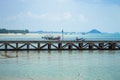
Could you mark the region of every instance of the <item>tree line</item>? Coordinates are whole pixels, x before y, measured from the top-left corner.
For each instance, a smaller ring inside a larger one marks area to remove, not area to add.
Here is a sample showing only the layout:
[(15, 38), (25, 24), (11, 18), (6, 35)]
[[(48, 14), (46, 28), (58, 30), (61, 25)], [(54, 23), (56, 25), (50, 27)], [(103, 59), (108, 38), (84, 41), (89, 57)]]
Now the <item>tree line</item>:
[(0, 29), (0, 33), (29, 33), (29, 30), (25, 29), (26, 30), (10, 30), (3, 28), (4, 29)]

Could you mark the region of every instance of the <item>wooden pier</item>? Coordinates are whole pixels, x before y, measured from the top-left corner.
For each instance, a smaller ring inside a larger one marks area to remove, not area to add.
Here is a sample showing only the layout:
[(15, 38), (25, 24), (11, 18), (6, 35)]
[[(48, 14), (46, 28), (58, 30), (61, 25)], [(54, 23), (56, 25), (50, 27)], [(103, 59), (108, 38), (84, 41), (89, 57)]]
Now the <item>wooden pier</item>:
[(12, 51), (21, 50), (120, 50), (120, 41), (103, 41), (99, 40), (99, 41), (97, 40), (93, 40), (95, 41), (0, 41), (0, 49), (1, 51), (5, 51), (14, 50)]

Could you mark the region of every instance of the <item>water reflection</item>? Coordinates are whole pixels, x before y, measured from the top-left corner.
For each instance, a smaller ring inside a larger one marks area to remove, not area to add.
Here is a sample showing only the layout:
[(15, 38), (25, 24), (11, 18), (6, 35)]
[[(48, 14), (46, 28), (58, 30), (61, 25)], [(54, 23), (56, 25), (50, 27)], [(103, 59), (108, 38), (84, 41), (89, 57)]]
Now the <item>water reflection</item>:
[[(79, 54), (86, 54), (86, 53), (91, 55), (94, 54), (115, 54), (116, 52), (116, 50), (90, 50), (82, 51), (84, 50), (78, 51), (80, 50), (75, 51), (77, 50), (73, 51), (75, 50), (63, 51), (59, 50), (57, 51), (53, 51), (47, 50), (49, 51), (0, 51), (0, 56), (1, 56), (0, 58), (4, 57), (2, 58), (14, 58), (23, 57), (27, 57), (28, 61), (32, 55), (33, 56), (34, 56), (38, 58), (39, 60), (40, 58), (40, 54), (44, 54), (48, 55), (48, 59), (52, 58), (51, 57), (51, 55), (59, 54), (59, 56), (65, 54), (63, 55), (68, 54), (68, 55)], [(120, 52), (119, 50), (118, 52)]]
[[(4, 51), (6, 52), (1, 52), (0, 54), (1, 58), (17, 58), (18, 56), (18, 51), (12, 52)], [(14, 54), (15, 53), (17, 54)]]

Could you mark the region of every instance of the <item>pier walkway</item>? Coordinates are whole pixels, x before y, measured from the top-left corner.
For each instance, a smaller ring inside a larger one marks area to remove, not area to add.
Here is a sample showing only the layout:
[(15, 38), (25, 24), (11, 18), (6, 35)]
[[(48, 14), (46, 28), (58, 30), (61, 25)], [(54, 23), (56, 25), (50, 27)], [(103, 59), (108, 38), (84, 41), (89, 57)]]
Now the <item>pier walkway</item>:
[(62, 41), (54, 41), (56, 40), (51, 41), (47, 41), (43, 40), (45, 41), (0, 41), (0, 49), (1, 51), (5, 51), (14, 50), (12, 51), (19, 50), (120, 50), (120, 41), (107, 41), (97, 40), (87, 41), (89, 40), (85, 41), (87, 40), (83, 41), (71, 41), (73, 40), (69, 41), (71, 40), (67, 41), (68, 40)]

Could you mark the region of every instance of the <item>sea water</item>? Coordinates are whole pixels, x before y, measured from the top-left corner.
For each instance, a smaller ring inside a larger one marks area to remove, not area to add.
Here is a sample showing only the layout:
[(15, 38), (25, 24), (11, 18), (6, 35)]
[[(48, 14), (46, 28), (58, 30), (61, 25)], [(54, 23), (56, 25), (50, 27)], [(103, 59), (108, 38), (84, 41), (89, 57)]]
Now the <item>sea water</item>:
[(107, 51), (109, 50), (101, 51), (97, 50), (89, 51), (90, 50), (80, 51), (75, 50), (71, 51), (17, 51), (19, 52), (14, 51), (10, 51), (6, 52), (2, 51), (0, 52), (0, 56), (2, 56), (0, 59), (0, 80), (119, 80), (120, 78), (120, 52), (119, 50), (115, 51)]
[[(59, 51), (55, 50), (57, 51), (0, 51), (0, 80), (119, 80), (120, 78), (120, 50), (76, 50), (67, 50)], [(69, 40), (73, 40), (77, 37), (84, 38), (91, 40), (97, 39), (100, 40), (120, 40), (120, 35), (116, 34), (107, 34), (101, 35), (103, 34), (96, 34), (74, 35), (70, 35), (66, 34), (65, 36), (64, 34), (64, 39)], [(42, 35), (38, 34), (28, 34), (24, 35), (18, 34), (0, 34), (0, 40), (41, 40), (41, 36), (43, 36), (43, 33)]]
[(84, 35), (80, 33), (77, 33), (73, 34), (67, 33), (62, 35), (61, 33), (56, 33), (58, 34), (54, 33), (51, 33), (47, 34), (49, 33), (44, 33), (40, 34), (36, 33), (33, 34), (31, 33), (27, 34), (0, 34), (0, 40), (28, 40), (26, 41), (33, 40), (37, 40), (35, 41), (42, 40), (46, 40), (41, 38), (47, 35), (48, 36), (54, 36), (52, 37), (60, 36), (61, 38), (61, 40), (76, 40), (76, 38), (82, 38), (86, 40), (120, 40), (120, 34), (118, 33), (114, 34), (116, 33), (112, 34), (114, 33), (109, 33), (108, 35), (108, 33), (94, 34), (84, 34)]

